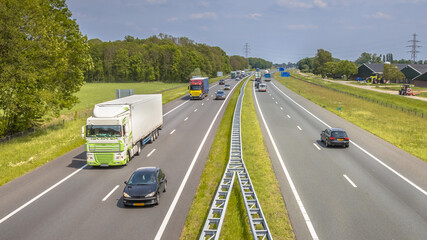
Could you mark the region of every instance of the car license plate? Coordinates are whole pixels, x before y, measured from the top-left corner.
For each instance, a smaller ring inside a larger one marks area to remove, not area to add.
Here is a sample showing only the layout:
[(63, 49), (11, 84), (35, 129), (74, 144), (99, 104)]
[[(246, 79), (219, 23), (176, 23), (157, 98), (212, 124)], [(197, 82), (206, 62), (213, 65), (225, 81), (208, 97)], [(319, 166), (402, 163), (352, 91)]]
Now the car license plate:
[(133, 203), (133, 206), (143, 206), (146, 204), (144, 203)]
[(340, 141), (343, 141), (345, 139), (340, 138), (336, 140)]

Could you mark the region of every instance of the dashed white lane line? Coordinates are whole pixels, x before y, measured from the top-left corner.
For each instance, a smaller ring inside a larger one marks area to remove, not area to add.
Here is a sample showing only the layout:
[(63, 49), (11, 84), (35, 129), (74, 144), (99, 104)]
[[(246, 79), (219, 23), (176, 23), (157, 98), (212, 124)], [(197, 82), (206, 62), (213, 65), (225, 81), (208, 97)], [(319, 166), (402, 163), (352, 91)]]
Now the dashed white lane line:
[(163, 115), (163, 117), (164, 117), (178, 108), (190, 101), (191, 100), (188, 100), (184, 102), (178, 106), (168, 112)]
[(171, 131), (170, 134), (171, 135), (177, 130), (175, 129)]
[(156, 150), (157, 149), (153, 149), (147, 156), (148, 157), (150, 157)]
[(204, 104), (205, 103), (200, 104), (203, 106)]
[(195, 109), (194, 112), (197, 112), (197, 109)]
[(278, 104), (277, 100), (275, 103), (276, 104)]
[(183, 120), (186, 121), (188, 120), (188, 117), (187, 117)]
[(315, 143), (312, 144), (319, 150), (321, 150), (321, 148)]
[(288, 118), (291, 118), (290, 115), (287, 115)]
[(281, 110), (283, 110), (283, 107), (280, 107)]
[(271, 98), (274, 100), (274, 97)]
[(300, 126), (298, 126), (296, 127), (300, 130), (302, 130)]
[(350, 184), (355, 188), (357, 188), (357, 186), (353, 183), (349, 177), (344, 174), (345, 175), (343, 175)]
[(110, 196), (119, 186), (120, 185), (116, 185), (102, 200), (103, 202), (107, 200)]
[[(360, 146), (351, 140), (350, 141), (350, 142), (362, 151), (389, 170), (402, 179), (415, 188), (423, 194), (427, 196), (427, 191), (423, 189), (411, 181), (395, 170), (389, 166)], [(295, 101), (282, 91), (273, 83), (271, 84), (286, 97), (293, 102), (302, 109), (314, 118), (325, 125), (326, 126), (330, 128), (331, 126), (326, 123), (312, 113), (302, 106)]]

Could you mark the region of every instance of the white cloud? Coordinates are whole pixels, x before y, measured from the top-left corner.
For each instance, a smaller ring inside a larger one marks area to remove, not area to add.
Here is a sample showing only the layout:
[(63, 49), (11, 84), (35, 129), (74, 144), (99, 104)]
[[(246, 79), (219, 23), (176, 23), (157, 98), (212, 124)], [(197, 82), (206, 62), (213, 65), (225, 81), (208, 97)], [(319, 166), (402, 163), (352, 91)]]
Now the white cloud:
[(161, 4), (166, 2), (166, 0), (145, 0), (147, 3), (152, 4)]
[(194, 13), (189, 16), (192, 19), (213, 19), (217, 18), (217, 14), (214, 12), (207, 12), (203, 13)]
[(288, 7), (293, 8), (314, 8), (312, 7), (326, 8), (327, 6), (327, 4), (322, 0), (315, 0), (311, 1), (301, 0), (277, 0), (277, 4), (280, 6)]
[(289, 25), (285, 28), (292, 30), (301, 30), (314, 29), (318, 29), (319, 27), (315, 25), (306, 25), (303, 24), (299, 25)]
[(257, 20), (261, 18), (263, 16), (259, 13), (253, 13), (249, 15), (248, 18), (252, 19), (256, 19)]
[(363, 17), (367, 18), (380, 19), (391, 19), (392, 17), (392, 16), (379, 11), (375, 13), (370, 15), (366, 15)]
[(314, 5), (315, 5), (321, 8), (326, 8), (327, 6), (327, 4), (321, 0), (314, 0)]

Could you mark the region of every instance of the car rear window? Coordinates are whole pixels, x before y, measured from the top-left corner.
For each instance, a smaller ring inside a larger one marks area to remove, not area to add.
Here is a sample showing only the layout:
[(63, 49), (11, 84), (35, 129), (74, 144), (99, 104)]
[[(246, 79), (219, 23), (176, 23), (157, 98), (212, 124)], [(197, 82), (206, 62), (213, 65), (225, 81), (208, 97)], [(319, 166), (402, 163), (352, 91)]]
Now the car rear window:
[(339, 138), (343, 138), (347, 137), (347, 136), (346, 132), (342, 131), (333, 131), (331, 135), (332, 137)]

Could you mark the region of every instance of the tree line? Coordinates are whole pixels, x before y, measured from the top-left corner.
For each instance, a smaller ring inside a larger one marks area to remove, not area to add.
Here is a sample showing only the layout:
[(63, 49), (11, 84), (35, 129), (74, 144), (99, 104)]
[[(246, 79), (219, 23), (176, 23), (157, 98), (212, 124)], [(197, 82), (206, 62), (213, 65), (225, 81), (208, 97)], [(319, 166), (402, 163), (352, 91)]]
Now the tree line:
[(127, 35), (123, 41), (105, 42), (98, 39), (92, 39), (88, 41), (90, 48), (90, 53), (93, 63), (89, 69), (84, 74), (86, 82), (143, 82), (152, 81), (175, 82), (185, 82), (189, 80), (191, 76), (201, 73), (204, 76), (215, 77), (217, 72), (230, 73), (231, 69), (230, 59), (226, 53), (220, 48), (197, 43), (185, 37), (175, 37), (163, 34), (156, 36), (152, 36), (146, 39), (139, 39)]

